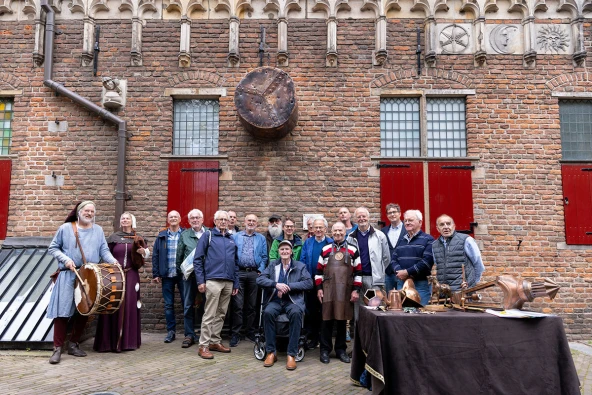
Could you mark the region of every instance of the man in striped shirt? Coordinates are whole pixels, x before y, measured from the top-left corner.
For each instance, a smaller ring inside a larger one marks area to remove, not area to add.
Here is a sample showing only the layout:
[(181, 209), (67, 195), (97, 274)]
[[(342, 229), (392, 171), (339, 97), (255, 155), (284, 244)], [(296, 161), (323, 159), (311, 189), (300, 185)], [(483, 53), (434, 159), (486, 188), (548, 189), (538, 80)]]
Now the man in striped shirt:
[(322, 316), (323, 320), (321, 334), (320, 362), (329, 363), (329, 355), (333, 348), (332, 339), (333, 325), (336, 324), (335, 354), (343, 363), (349, 363), (350, 359), (346, 352), (346, 321), (353, 319), (354, 305), (358, 300), (362, 282), (361, 276), (362, 268), (359, 252), (355, 246), (347, 243), (345, 239), (346, 227), (342, 222), (337, 222), (332, 226), (333, 243), (326, 245), (322, 250), (318, 261), (315, 279), (318, 299), (322, 304)]

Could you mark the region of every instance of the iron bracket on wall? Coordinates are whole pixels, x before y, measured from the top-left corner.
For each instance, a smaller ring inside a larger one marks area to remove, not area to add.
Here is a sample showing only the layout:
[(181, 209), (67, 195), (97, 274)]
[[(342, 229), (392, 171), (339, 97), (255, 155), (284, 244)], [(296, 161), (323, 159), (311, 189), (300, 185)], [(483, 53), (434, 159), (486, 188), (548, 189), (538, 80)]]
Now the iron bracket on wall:
[(474, 228), (479, 226), (477, 222), (470, 222), (469, 225), (470, 225), (470, 229), (468, 230), (456, 230), (457, 232), (465, 234), (473, 234), (474, 232)]
[(377, 164), (376, 166), (378, 169), (383, 168), (408, 168), (412, 167), (408, 164)]
[(220, 168), (183, 168), (182, 167), (181, 172), (215, 172), (222, 173), (222, 169)]
[(100, 51), (99, 43), (100, 29), (100, 25), (96, 25), (95, 32), (94, 56), (93, 61), (93, 76), (97, 76), (98, 66), (98, 58)]
[(449, 166), (441, 166), (442, 169), (449, 169), (468, 170), (475, 170), (475, 166), (464, 165), (460, 165), (454, 166), (455, 165), (451, 165)]
[(582, 168), (581, 171), (592, 171), (592, 168)]

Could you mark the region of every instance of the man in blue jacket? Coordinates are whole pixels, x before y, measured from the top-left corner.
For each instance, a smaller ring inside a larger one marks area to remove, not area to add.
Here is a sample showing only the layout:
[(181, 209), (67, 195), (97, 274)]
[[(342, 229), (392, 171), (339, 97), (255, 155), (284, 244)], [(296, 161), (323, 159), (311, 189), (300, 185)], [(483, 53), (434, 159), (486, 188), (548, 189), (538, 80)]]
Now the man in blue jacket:
[(232, 351), (221, 343), (221, 332), (231, 296), (237, 295), (239, 286), (237, 250), (236, 244), (228, 231), (229, 215), (224, 211), (217, 211), (214, 216), (215, 228), (205, 233), (200, 239), (196, 248), (194, 262), (194, 270), (199, 292), (205, 293), (206, 300), (202, 322), (198, 354), (205, 359), (210, 359), (214, 358), (210, 351), (216, 351), (226, 353)]
[[(401, 210), (399, 204), (389, 203), (386, 207), (387, 218), (391, 224), (382, 228), (381, 231), (386, 235), (389, 248), (389, 259), (392, 259), (392, 256), (395, 249), (401, 242), (404, 238), (406, 231), (401, 220)], [(385, 286), (387, 294), (392, 290), (396, 288), (396, 276), (391, 265), (388, 265), (385, 271)]]
[(255, 329), (254, 325), (256, 312), (257, 296), (258, 289), (256, 281), (259, 274), (264, 270), (267, 265), (268, 260), (266, 239), (263, 235), (255, 231), (258, 224), (258, 218), (255, 214), (250, 214), (245, 217), (245, 230), (237, 233), (233, 235), (237, 248), (239, 272), (239, 292), (232, 299), (232, 334), (230, 342), (231, 347), (237, 346), (240, 340), (240, 331), (244, 321), (245, 327), (246, 337), (253, 341), (255, 340)]
[(176, 265), (176, 253), (178, 241), (183, 230), (180, 226), (180, 214), (174, 210), (168, 213), (167, 218), (168, 228), (160, 232), (157, 237), (154, 244), (152, 260), (152, 267), (153, 281), (156, 283), (161, 283), (164, 302), (167, 331), (167, 335), (164, 340), (165, 343), (169, 343), (175, 340), (176, 326), (176, 322), (174, 308), (174, 290), (176, 285), (183, 301), (184, 295), (183, 278), (179, 269)]
[(280, 259), (275, 261), (267, 267), (257, 279), (257, 284), (264, 289), (264, 303), (266, 303), (263, 314), (267, 356), (264, 362), (264, 367), (271, 367), (277, 361), (276, 350), (276, 319), (282, 312), (289, 316), (289, 338), (286, 369), (291, 370), (297, 369), (295, 358), (298, 351), (298, 342), (305, 308), (304, 291), (313, 289), (313, 282), (311, 277), (303, 263), (292, 259), (292, 245), (290, 241), (284, 240), (279, 243)]
[[(333, 243), (333, 239), (326, 236), (328, 224), (325, 218), (320, 216), (314, 219), (312, 227), (314, 231), (314, 236), (307, 239), (302, 247), (301, 260), (305, 265), (309, 273), (314, 277), (322, 249), (325, 245)], [(319, 342), (322, 319), (321, 310), (321, 305), (317, 297), (316, 291), (313, 289), (306, 293), (306, 309), (305, 326), (308, 336), (308, 341), (307, 348), (312, 349), (316, 348)]]

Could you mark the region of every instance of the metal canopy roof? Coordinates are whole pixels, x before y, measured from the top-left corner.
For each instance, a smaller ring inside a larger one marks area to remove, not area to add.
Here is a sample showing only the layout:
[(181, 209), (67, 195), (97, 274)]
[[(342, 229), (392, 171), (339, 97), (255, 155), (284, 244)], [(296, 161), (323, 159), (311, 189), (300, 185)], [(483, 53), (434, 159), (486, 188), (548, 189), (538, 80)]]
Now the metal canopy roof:
[(57, 267), (57, 260), (47, 252), (52, 238), (32, 237), (30, 238), (7, 238), (2, 244), (0, 251), (0, 348), (51, 348), (53, 337), (53, 329), (52, 320), (45, 317), (50, 296), (53, 285), (49, 276)]

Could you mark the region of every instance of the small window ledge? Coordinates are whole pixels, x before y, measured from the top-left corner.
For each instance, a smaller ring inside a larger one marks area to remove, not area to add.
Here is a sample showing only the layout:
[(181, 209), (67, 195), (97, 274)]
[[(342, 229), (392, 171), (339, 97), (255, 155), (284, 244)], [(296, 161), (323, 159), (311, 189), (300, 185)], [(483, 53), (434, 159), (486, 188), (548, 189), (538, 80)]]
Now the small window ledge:
[(369, 158), (373, 161), (416, 161), (414, 162), (421, 161), (443, 161), (447, 162), (456, 161), (462, 162), (471, 161), (478, 161), (482, 160), (478, 157), (392, 157), (372, 156)]
[(18, 155), (16, 154), (9, 154), (7, 155), (0, 155), (0, 160), (5, 159), (18, 159)]
[(568, 245), (568, 244), (564, 242), (560, 242), (558, 243), (557, 244), (557, 249), (560, 250), (592, 250), (592, 245)]
[(164, 154), (159, 156), (161, 160), (227, 160), (229, 155), (180, 155)]

